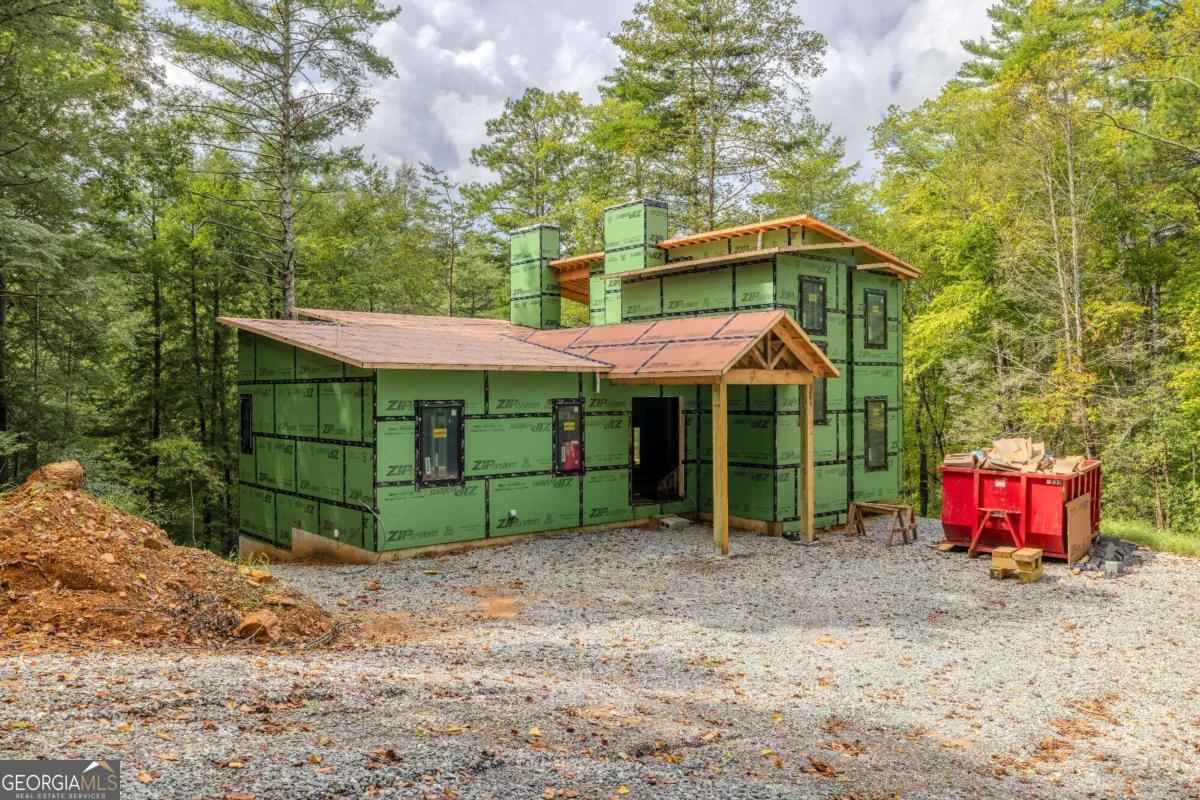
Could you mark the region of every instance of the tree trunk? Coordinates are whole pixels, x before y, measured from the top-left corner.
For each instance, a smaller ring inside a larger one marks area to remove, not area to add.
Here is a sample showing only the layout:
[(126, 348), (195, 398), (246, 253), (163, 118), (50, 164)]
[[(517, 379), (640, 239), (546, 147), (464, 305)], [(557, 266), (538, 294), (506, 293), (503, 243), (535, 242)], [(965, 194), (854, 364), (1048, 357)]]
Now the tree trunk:
[[(8, 381), (7, 346), (8, 334), (8, 297), (7, 278), (3, 262), (0, 262), (0, 434), (6, 433), (9, 429), (9, 404)], [(6, 453), (0, 455), (0, 484), (6, 483), (11, 465), (11, 460)]]
[(280, 191), (281, 241), (282, 251), (280, 273), (282, 285), (282, 316), (289, 319), (295, 316), (296, 297), (295, 288), (294, 239), (293, 167), (294, 125), (291, 91), (292, 76), (291, 3), (283, 3), (282, 80), (280, 84), (282, 115), (281, 139), (279, 143), (280, 161)]
[(206, 413), (203, 391), (203, 375), (198, 312), (198, 291), (195, 252), (189, 249), (189, 307), (191, 351), (191, 359), (193, 363), (193, 390), (197, 416), (200, 443), (206, 446), (212, 443), (208, 440)]
[[(920, 517), (928, 517), (929, 495), (929, 477), (928, 450), (921, 424), (922, 411), (921, 404), (917, 404), (914, 420), (914, 431), (916, 435), (918, 450), (918, 493), (919, 513)], [(918, 392), (923, 392), (922, 382), (918, 382)]]
[[(152, 272), (152, 320), (153, 330), (152, 353), (152, 409), (150, 439), (152, 444), (161, 437), (163, 412), (162, 407), (162, 383), (163, 361), (162, 354), (163, 328), (161, 277), (156, 263)], [(157, 500), (160, 458), (153, 452), (150, 458), (151, 470), (151, 484), (149, 490), (149, 501), (152, 506)]]
[(41, 438), (40, 422), (41, 418), (40, 374), (41, 304), (41, 288), (40, 284), (35, 288), (34, 305), (35, 309), (32, 342), (32, 389), (31, 393), (32, 407), (32, 417), (30, 426), (32, 434), (30, 448), (32, 463), (35, 468), (40, 466), (40, 457), (39, 449)]

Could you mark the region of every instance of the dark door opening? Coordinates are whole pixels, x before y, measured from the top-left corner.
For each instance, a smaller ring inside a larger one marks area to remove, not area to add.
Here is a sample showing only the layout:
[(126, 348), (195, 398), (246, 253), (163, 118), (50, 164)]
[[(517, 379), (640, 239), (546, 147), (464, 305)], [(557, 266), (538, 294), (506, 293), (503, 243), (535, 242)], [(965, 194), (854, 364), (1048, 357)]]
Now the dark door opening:
[(632, 451), (633, 459), (632, 482), (633, 499), (635, 503), (649, 503), (678, 500), (684, 497), (685, 480), (684, 457), (684, 424), (681, 398), (635, 397), (632, 402)]

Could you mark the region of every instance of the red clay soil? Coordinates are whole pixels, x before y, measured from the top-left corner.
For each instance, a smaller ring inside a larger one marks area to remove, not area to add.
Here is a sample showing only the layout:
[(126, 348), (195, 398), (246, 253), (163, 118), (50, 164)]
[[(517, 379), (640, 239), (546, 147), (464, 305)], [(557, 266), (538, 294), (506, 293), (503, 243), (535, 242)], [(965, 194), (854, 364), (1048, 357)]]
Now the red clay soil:
[[(280, 584), (264, 571), (246, 569), (206, 551), (172, 544), (164, 532), (153, 524), (108, 505), (79, 490), (84, 472), (76, 461), (44, 466), (19, 488), (0, 499), (0, 639), (18, 647), (134, 646), (165, 647), (188, 645), (219, 647), (245, 640), (292, 645), (307, 643), (331, 631), (333, 618), (306, 597)], [(252, 625), (242, 624), (250, 614)]]

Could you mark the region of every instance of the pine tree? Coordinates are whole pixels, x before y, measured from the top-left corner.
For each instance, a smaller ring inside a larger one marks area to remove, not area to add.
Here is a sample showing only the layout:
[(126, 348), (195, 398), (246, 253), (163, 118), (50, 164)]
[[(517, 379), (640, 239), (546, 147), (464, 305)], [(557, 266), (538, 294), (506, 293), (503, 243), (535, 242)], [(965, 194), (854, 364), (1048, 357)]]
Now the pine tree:
[(374, 103), (365, 90), (368, 78), (392, 74), (392, 65), (369, 41), (376, 27), (394, 17), (400, 9), (386, 10), (378, 0), (175, 0), (179, 19), (163, 18), (159, 28), (167, 35), (176, 62), (210, 88), (210, 99), (185, 108), (206, 118), (209, 124), (208, 146), (223, 148), (235, 156), (243, 172), (258, 188), (248, 199), (249, 207), (267, 223), (259, 234), (259, 259), (279, 293), (279, 312), (290, 317), (296, 304), (296, 224), (317, 175), (337, 172), (357, 157), (356, 149), (330, 149), (329, 142), (340, 133), (366, 122)]

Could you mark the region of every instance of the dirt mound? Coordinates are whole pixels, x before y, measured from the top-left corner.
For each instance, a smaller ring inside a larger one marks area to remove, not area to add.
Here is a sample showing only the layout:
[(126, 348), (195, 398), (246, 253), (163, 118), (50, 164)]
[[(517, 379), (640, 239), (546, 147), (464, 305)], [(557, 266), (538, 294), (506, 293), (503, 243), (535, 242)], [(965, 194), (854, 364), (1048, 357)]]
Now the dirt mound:
[(151, 646), (195, 645), (216, 646), (240, 640), (295, 645), (316, 639), (332, 630), (333, 618), (307, 598), (276, 582), (267, 570), (235, 565), (203, 550), (173, 545), (158, 526), (102, 503), (79, 489), (84, 472), (77, 462), (63, 462), (38, 469), (25, 484), (0, 500), (0, 639), (24, 634), (41, 642), (69, 646), (100, 643)]

